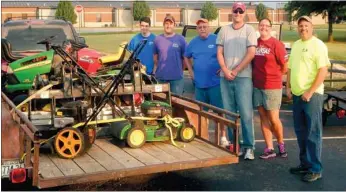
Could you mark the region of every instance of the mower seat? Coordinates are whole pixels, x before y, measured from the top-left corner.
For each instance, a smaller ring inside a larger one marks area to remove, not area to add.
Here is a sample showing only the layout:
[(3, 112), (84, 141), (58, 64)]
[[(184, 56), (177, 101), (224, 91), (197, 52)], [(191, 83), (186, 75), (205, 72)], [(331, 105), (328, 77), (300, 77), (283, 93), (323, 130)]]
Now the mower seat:
[(89, 46), (83, 43), (78, 43), (72, 40), (70, 40), (71, 45), (73, 50), (77, 51), (77, 52), (81, 49), (85, 48), (89, 48), (87, 47)]
[(11, 45), (7, 39), (3, 38), (1, 40), (1, 58), (6, 61), (9, 62), (9, 63), (22, 58), (23, 57), (16, 56), (12, 54), (12, 52)]
[(120, 44), (117, 54), (112, 54), (101, 57), (100, 58), (99, 60), (101, 64), (106, 65), (117, 65), (122, 63), (125, 57), (128, 44), (126, 43), (128, 42), (124, 42)]

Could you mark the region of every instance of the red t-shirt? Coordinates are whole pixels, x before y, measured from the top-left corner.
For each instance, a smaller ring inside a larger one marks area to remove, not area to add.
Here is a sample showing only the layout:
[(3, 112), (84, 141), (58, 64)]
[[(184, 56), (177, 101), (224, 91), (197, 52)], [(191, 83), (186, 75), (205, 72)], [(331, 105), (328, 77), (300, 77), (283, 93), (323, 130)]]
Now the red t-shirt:
[(275, 38), (271, 37), (271, 38), (265, 41), (258, 38), (258, 42), (256, 50), (255, 58), (254, 58), (252, 74), (253, 74), (253, 83), (254, 87), (261, 89), (282, 89), (282, 69), (288, 58), (285, 48), (284, 44)]

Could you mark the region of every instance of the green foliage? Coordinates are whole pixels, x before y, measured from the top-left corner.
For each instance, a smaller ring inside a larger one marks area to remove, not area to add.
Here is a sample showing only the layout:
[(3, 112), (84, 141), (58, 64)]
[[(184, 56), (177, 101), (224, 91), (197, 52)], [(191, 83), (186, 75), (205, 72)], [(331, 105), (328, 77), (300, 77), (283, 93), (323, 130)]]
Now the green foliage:
[(60, 1), (58, 4), (58, 6), (55, 15), (56, 18), (64, 18), (68, 21), (69, 21), (74, 24), (76, 23), (77, 17), (77, 16), (74, 11), (74, 8), (71, 1)]
[(150, 13), (150, 9), (148, 5), (145, 1), (136, 1), (134, 2), (133, 3), (133, 17), (135, 21), (139, 21), (141, 18), (145, 17), (149, 17), (151, 12)]
[(285, 10), (289, 13), (293, 14), (296, 10), (296, 14), (292, 15), (292, 20), (296, 20), (301, 16), (306, 15), (310, 16), (313, 15), (317, 15), (321, 14), (323, 18), (328, 17), (328, 21), (329, 25), (328, 30), (328, 41), (333, 41), (333, 24), (335, 21), (337, 15), (342, 12), (346, 5), (346, 1), (316, 1), (312, 3), (308, 1), (289, 1), (285, 6)]
[(269, 18), (268, 17), (267, 9), (264, 4), (260, 3), (256, 6), (256, 8), (255, 13), (257, 21), (259, 21), (265, 18)]
[(204, 18), (208, 20), (209, 21), (211, 21), (217, 19), (218, 15), (218, 11), (214, 4), (211, 2), (206, 2), (203, 6), (201, 10), (201, 18)]

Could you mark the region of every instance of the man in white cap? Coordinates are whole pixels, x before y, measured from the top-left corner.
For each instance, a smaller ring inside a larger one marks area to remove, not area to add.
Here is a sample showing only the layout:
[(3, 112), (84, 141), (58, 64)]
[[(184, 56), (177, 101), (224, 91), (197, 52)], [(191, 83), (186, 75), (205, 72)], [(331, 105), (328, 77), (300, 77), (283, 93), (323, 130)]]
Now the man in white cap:
[(324, 88), (323, 82), (328, 72), (328, 67), (330, 63), (328, 56), (328, 50), (325, 44), (320, 40), (313, 36), (313, 29), (312, 20), (307, 16), (303, 16), (298, 19), (298, 32), (301, 38), (293, 44), (290, 56), (287, 77), (287, 84), (286, 93), (289, 98), (291, 98), (293, 93), (293, 109), (294, 127), (300, 151), (299, 155), (300, 163), (298, 167), (291, 168), (290, 171), (293, 174), (304, 174), (301, 180), (308, 182), (312, 182), (322, 178), (321, 149), (322, 151), (322, 131), (323, 127), (322, 122), (322, 112)]
[[(254, 136), (253, 110), (252, 95), (253, 91), (252, 76), (252, 69), (251, 62), (255, 55), (257, 40), (255, 30), (251, 25), (245, 24), (244, 20), (246, 8), (245, 4), (240, 2), (234, 2), (232, 9), (232, 24), (222, 27), (218, 35), (216, 43), (218, 46), (217, 55), (221, 70), (221, 82), (220, 82), (223, 105), (225, 109), (235, 113), (239, 111), (241, 118), (241, 130), (243, 143), (240, 145), (245, 153), (244, 159), (253, 160), (254, 156), (255, 141)], [(233, 137), (231, 130), (229, 128), (228, 133), (229, 138)], [(221, 142), (225, 142), (225, 138), (221, 138)]]

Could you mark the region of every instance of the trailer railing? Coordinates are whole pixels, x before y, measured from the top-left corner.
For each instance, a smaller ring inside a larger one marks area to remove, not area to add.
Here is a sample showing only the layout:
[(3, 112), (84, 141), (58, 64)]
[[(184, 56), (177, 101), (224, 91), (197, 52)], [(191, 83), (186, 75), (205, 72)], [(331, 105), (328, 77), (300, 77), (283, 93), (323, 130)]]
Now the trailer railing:
[[(180, 111), (191, 112), (197, 115), (197, 136), (204, 141), (208, 143), (216, 145), (220, 148), (224, 150), (226, 149), (219, 146), (220, 142), (220, 134), (222, 130), (226, 126), (232, 130), (233, 134), (232, 142), (234, 145), (232, 153), (239, 155), (239, 135), (240, 119), (240, 115), (223, 109), (218, 108), (214, 106), (201, 102), (185, 97), (172, 93), (172, 105), (175, 111)], [(206, 130), (202, 130), (203, 128), (202, 117), (215, 122), (215, 129), (214, 136), (213, 140), (204, 138), (202, 133), (208, 130), (208, 126), (204, 127)], [(155, 94), (155, 97), (161, 99), (165, 97), (159, 94)], [(212, 110), (214, 112), (208, 112), (205, 108)], [(189, 121), (196, 119), (189, 118)]]
[[(346, 70), (334, 69), (334, 68), (336, 64), (341, 65), (346, 67), (346, 61), (338, 60), (330, 60), (331, 66), (329, 70), (329, 79), (326, 79), (325, 82), (329, 82), (330, 83), (330, 87), (333, 88), (334, 86), (334, 82), (346, 82)], [(335, 73), (340, 74), (344, 74), (344, 78), (333, 78), (333, 74)]]
[[(11, 113), (12, 118), (15, 122), (19, 124), (20, 130), (19, 128), (20, 134), (24, 133), (24, 144), (25, 145), (21, 146), (20, 154), (22, 157), (25, 153), (24, 162), (25, 168), (27, 169), (29, 178), (30, 177), (32, 177), (32, 181), (34, 186), (37, 186), (39, 181), (38, 182), (39, 163), (40, 135), (39, 131), (24, 114), (20, 110), (16, 109), (16, 107), (10, 99), (2, 92), (1, 94), (2, 98), (3, 99), (4, 99), (6, 104), (8, 104), (10, 110), (12, 114)], [(32, 159), (32, 145), (34, 146), (33, 149), (33, 162)]]

